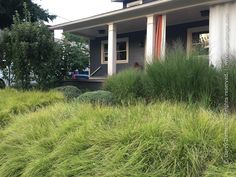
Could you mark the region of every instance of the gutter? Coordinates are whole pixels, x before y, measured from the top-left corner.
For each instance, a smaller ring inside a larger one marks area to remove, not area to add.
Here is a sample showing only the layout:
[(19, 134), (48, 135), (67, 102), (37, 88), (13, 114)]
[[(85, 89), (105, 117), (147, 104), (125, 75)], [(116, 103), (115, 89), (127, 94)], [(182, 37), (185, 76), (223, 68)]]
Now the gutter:
[(110, 24), (108, 23), (114, 23), (135, 19), (145, 17), (149, 15), (156, 14), (164, 14), (175, 11), (193, 7), (202, 6), (208, 6), (232, 1), (234, 0), (158, 0), (156, 1), (155, 1), (144, 4), (137, 6), (132, 7), (114, 11), (82, 19), (64, 23), (60, 24), (50, 27), (50, 29), (54, 30), (58, 29), (62, 29), (65, 31), (70, 32), (87, 29), (94, 27)]

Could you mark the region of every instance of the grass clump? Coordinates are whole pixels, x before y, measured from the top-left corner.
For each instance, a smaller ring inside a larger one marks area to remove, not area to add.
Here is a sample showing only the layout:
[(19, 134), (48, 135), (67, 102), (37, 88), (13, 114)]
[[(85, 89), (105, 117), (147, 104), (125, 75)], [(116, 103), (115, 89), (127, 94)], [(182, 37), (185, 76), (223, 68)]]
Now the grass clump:
[(98, 90), (100, 91), (87, 92), (81, 95), (77, 98), (77, 101), (82, 102), (90, 103), (94, 104), (111, 105), (112, 105), (116, 103), (116, 101), (112, 93), (108, 91)]
[(56, 91), (62, 92), (65, 97), (67, 100), (71, 100), (77, 98), (81, 93), (81, 92), (77, 87), (73, 86), (63, 86), (55, 88)]
[(108, 78), (105, 82), (104, 85), (104, 89), (109, 91), (113, 93), (117, 100), (120, 102), (126, 101), (127, 102), (132, 102), (138, 99), (143, 95), (143, 91), (142, 80), (143, 75), (142, 71), (135, 69), (130, 69), (119, 73), (118, 74)]
[(218, 167), (214, 166), (210, 166), (205, 173), (205, 177), (235, 177), (236, 175), (236, 163), (232, 163), (232, 164), (225, 165)]
[(195, 57), (194, 56), (188, 57), (182, 54), (175, 55), (171, 55), (167, 56), (166, 60), (162, 62), (158, 61), (148, 66), (146, 74), (145, 86), (146, 88), (146, 97), (151, 96), (157, 99), (171, 100), (189, 102), (203, 102), (208, 105), (213, 101), (215, 101), (218, 95), (220, 95), (219, 90), (218, 82), (220, 78), (218, 73), (216, 69), (212, 67), (209, 67), (208, 59)]
[[(60, 103), (46, 108), (37, 112), (18, 117), (15, 122), (2, 131), (0, 135), (0, 176), (5, 177), (9, 176), (13, 177), (22, 176), (61, 176), (105, 176), (109, 177), (142, 176), (172, 176), (179, 177), (186, 176), (197, 177), (204, 176), (211, 166), (216, 166), (222, 169), (226, 173), (228, 168), (224, 168), (222, 157), (224, 156), (224, 128), (225, 120), (222, 114), (216, 114), (193, 106), (189, 107), (184, 104), (172, 104), (167, 102), (150, 105), (139, 104), (134, 106), (118, 107), (94, 106), (90, 104), (83, 104), (76, 102), (69, 103)], [(229, 137), (229, 163), (236, 164), (236, 126), (235, 117), (231, 116), (228, 120), (229, 125), (228, 129)], [(231, 168), (233, 175), (235, 172), (235, 168)]]
[[(236, 109), (236, 63), (231, 62), (228, 67), (216, 68), (209, 66), (209, 62), (208, 59), (194, 55), (188, 57), (186, 54), (181, 48), (176, 47), (176, 48), (169, 51), (164, 61), (157, 60), (146, 67), (145, 71), (129, 70), (125, 71), (111, 77), (105, 82), (105, 90), (111, 91), (120, 102), (129, 102), (134, 100), (141, 99), (151, 102), (167, 100), (199, 104), (206, 107), (216, 108), (219, 109), (223, 107), (225, 102), (225, 93), (226, 83), (229, 87), (229, 104), (231, 109)], [(225, 82), (227, 78), (228, 83)]]
[(48, 105), (64, 99), (63, 95), (57, 92), (52, 91), (50, 92), (30, 91), (26, 92), (22, 91), (18, 91), (14, 89), (3, 89), (5, 90), (0, 90), (0, 128), (1, 128), (7, 125), (11, 119), (14, 119), (17, 114), (33, 111), (37, 110), (37, 109)]

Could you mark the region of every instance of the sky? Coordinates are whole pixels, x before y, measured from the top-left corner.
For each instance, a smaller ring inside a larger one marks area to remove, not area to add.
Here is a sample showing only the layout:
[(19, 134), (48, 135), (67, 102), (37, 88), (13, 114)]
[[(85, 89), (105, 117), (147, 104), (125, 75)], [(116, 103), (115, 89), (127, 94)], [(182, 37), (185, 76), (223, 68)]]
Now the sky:
[(79, 19), (87, 17), (106, 12), (111, 11), (122, 8), (122, 3), (119, 3), (111, 2), (111, 0), (33, 0), (33, 2), (35, 2), (42, 6), (43, 9), (48, 9), (49, 13), (58, 16), (58, 18), (53, 21), (48, 24), (52, 25), (59, 24), (61, 23)]

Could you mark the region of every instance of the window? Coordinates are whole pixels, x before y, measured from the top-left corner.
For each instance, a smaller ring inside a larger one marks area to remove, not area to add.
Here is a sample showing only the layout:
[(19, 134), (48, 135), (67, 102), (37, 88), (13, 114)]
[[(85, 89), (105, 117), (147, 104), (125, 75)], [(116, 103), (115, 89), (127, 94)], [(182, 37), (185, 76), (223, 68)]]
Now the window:
[(208, 56), (209, 54), (209, 27), (207, 26), (203, 26), (205, 27), (201, 27), (188, 29), (188, 34), (187, 51), (189, 55), (192, 52), (196, 52), (200, 54), (198, 55), (204, 56), (204, 55)]
[[(128, 63), (128, 38), (124, 38), (120, 39), (117, 39), (117, 59), (116, 63)], [(101, 46), (101, 63), (103, 64), (107, 64), (108, 60), (108, 42), (106, 41), (102, 41)]]

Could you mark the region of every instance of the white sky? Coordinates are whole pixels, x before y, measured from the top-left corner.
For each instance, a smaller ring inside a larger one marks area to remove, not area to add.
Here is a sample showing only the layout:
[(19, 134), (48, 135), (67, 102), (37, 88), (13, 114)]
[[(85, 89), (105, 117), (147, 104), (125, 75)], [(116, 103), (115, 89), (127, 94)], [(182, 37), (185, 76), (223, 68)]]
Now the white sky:
[(53, 14), (58, 16), (57, 20), (56, 18), (52, 23), (49, 24), (53, 25), (65, 22), (79, 19), (87, 17), (106, 12), (115, 10), (121, 8), (122, 8), (122, 3), (119, 3), (111, 2), (111, 0), (32, 0), (35, 2), (41, 5), (43, 9), (48, 9), (49, 13)]

